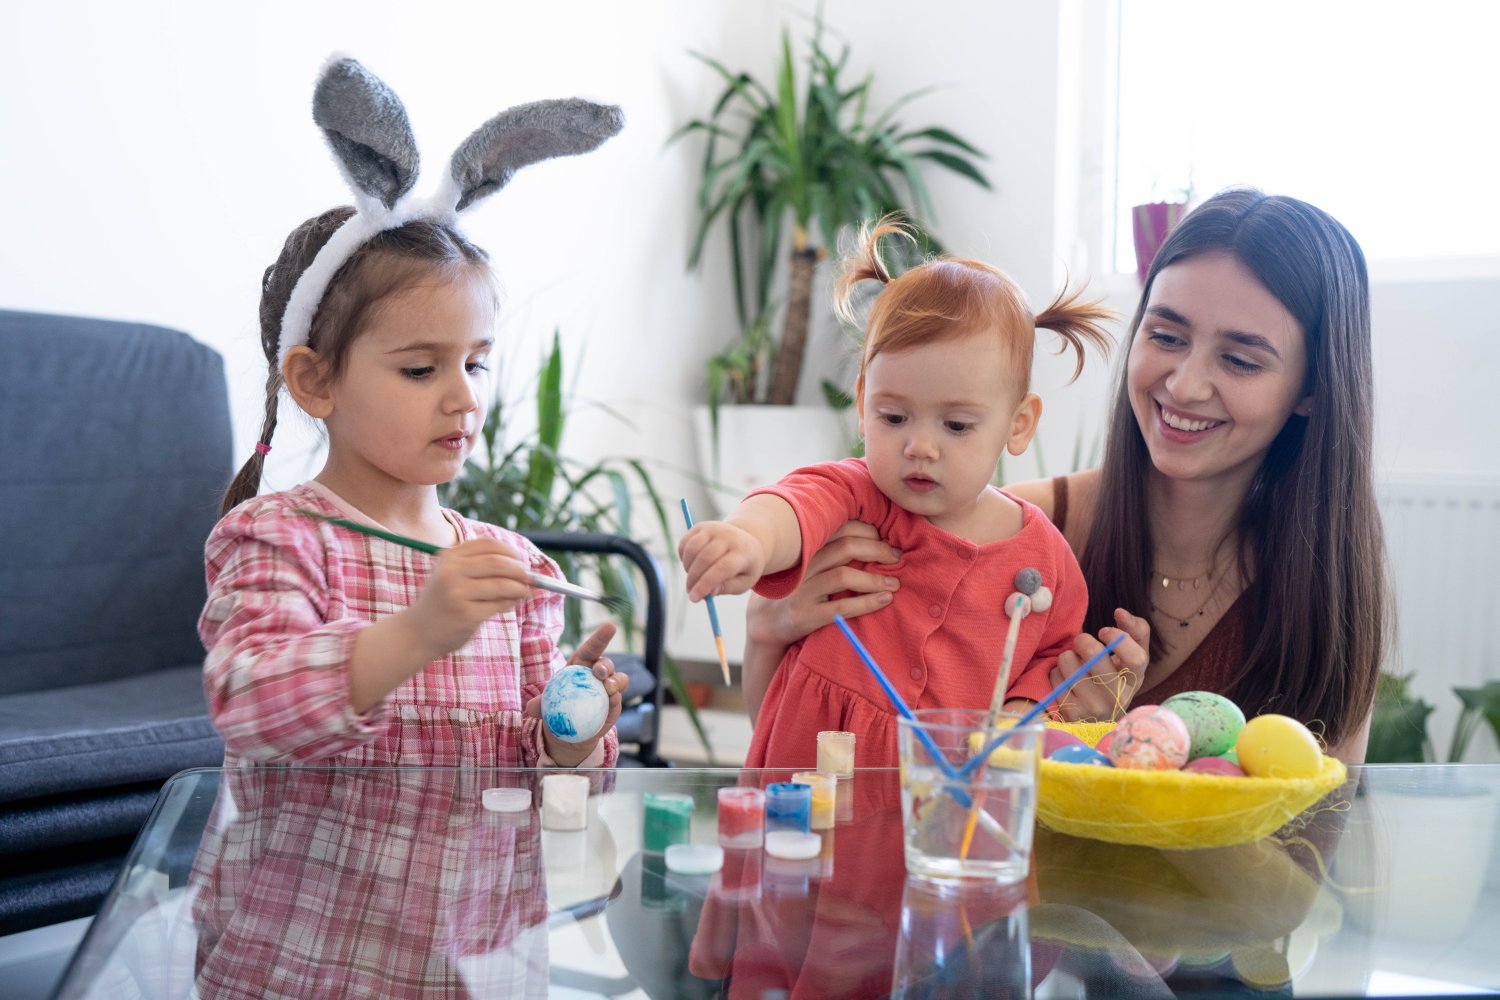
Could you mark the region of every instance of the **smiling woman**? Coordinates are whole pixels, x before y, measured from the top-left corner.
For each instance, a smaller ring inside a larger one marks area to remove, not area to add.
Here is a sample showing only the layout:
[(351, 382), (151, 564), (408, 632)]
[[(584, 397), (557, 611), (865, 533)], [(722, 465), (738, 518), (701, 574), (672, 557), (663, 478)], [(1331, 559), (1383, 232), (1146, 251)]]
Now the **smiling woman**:
[[(1295, 199), (1235, 189), (1208, 200), (1173, 231), (1153, 262), (1131, 333), (1127, 370), (1115, 403), (1103, 471), (1078, 497), (1071, 517), (1087, 525), (1081, 561), (1090, 589), (1089, 622), (1104, 621), (1115, 607), (1154, 608), (1151, 661), (1136, 701), (1147, 704), (1187, 689), (1217, 690), (1233, 698), (1250, 716), (1274, 710), (1320, 725), (1330, 745), (1361, 759), (1377, 674), (1390, 626), (1381, 525), (1373, 490), (1370, 455), (1373, 418), (1368, 280), (1363, 253), (1348, 231), (1325, 212)], [(1210, 589), (1204, 599), (1158, 582), (1201, 578)]]

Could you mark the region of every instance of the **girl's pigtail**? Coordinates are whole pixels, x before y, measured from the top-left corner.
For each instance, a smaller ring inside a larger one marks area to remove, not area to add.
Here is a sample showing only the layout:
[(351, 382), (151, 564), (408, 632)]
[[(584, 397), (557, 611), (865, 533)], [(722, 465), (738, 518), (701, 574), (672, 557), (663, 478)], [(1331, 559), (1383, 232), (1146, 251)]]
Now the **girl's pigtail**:
[(1082, 302), (1083, 288), (1071, 293), (1065, 288), (1048, 307), (1036, 316), (1036, 328), (1050, 330), (1060, 335), (1066, 342), (1061, 350), (1071, 347), (1076, 355), (1075, 370), (1068, 382), (1075, 381), (1082, 371), (1085, 359), (1085, 342), (1093, 344), (1104, 356), (1108, 356), (1113, 345), (1113, 338), (1102, 324), (1115, 321), (1119, 318), (1114, 311), (1103, 305), (1102, 300)]
[(861, 281), (878, 280), (884, 285), (893, 280), (879, 250), (880, 240), (888, 236), (899, 236), (915, 243), (914, 235), (900, 213), (889, 213), (872, 225), (868, 222), (862, 223), (858, 230), (854, 248), (842, 257), (839, 276), (834, 289), (834, 302), (836, 314), (847, 323), (858, 326), (854, 305), (854, 289)]
[(262, 478), (265, 456), (270, 452), (270, 442), (277, 423), (277, 413), (281, 380), (280, 373), (273, 368), (268, 375), (266, 387), (265, 414), (262, 429), (253, 454), (241, 468), (228, 487), (221, 505), (220, 516), (225, 515), (235, 507), (258, 494)]
[(259, 318), (261, 348), (268, 365), (263, 425), (253, 453), (232, 480), (221, 503), (221, 516), (259, 493), (264, 463), (277, 422), (277, 411), (282, 380), (278, 360), (282, 316), (297, 280), (331, 236), (353, 213), (353, 209), (346, 206), (330, 210), (301, 224), (289, 234), (277, 259), (263, 274)]

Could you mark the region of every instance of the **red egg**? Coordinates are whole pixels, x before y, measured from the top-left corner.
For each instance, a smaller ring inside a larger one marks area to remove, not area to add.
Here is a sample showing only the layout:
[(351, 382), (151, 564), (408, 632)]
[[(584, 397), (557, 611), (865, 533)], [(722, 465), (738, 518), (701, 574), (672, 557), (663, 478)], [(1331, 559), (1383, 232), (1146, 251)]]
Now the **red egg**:
[(1043, 756), (1050, 758), (1054, 752), (1064, 746), (1077, 745), (1085, 745), (1083, 740), (1068, 731), (1056, 728), (1049, 727), (1044, 730)]
[(1108, 754), (1110, 745), (1114, 739), (1115, 729), (1110, 729), (1096, 742), (1095, 749), (1102, 753)]
[(1192, 759), (1183, 767), (1184, 771), (1239, 777), (1245, 777), (1247, 773), (1231, 762), (1221, 757), (1211, 756)]

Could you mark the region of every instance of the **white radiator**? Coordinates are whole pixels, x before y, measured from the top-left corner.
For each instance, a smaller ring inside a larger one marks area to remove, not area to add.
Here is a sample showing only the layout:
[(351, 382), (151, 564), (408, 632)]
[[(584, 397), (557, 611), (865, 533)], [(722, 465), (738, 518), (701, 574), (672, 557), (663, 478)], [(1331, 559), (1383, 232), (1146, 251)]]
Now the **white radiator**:
[[(1385, 663), (1388, 671), (1414, 674), (1413, 690), (1436, 708), (1428, 726), (1438, 756), (1445, 759), (1460, 706), (1453, 687), (1476, 687), (1500, 676), (1500, 478), (1389, 478), (1376, 483), (1377, 498), (1383, 518), (1397, 618), (1397, 644)], [(1469, 761), (1500, 760), (1500, 751), (1488, 726), (1482, 725), (1465, 758)]]

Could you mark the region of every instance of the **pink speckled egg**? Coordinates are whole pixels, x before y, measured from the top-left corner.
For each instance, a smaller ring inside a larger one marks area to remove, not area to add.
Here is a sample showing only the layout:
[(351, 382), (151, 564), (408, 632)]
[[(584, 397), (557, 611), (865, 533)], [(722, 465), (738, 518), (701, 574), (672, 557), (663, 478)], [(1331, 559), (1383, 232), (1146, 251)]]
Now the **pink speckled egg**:
[(1246, 777), (1245, 772), (1235, 764), (1222, 757), (1210, 756), (1192, 759), (1183, 767), (1184, 771), (1236, 777)]
[(1065, 730), (1049, 727), (1044, 730), (1043, 739), (1043, 757), (1050, 758), (1055, 751), (1065, 746), (1078, 745), (1087, 745), (1080, 738)]
[(1146, 705), (1132, 709), (1121, 719), (1114, 731), (1115, 735), (1109, 746), (1108, 755), (1117, 767), (1129, 769), (1160, 770), (1179, 769), (1189, 760), (1190, 737), (1186, 725), (1175, 713), (1158, 705)]

